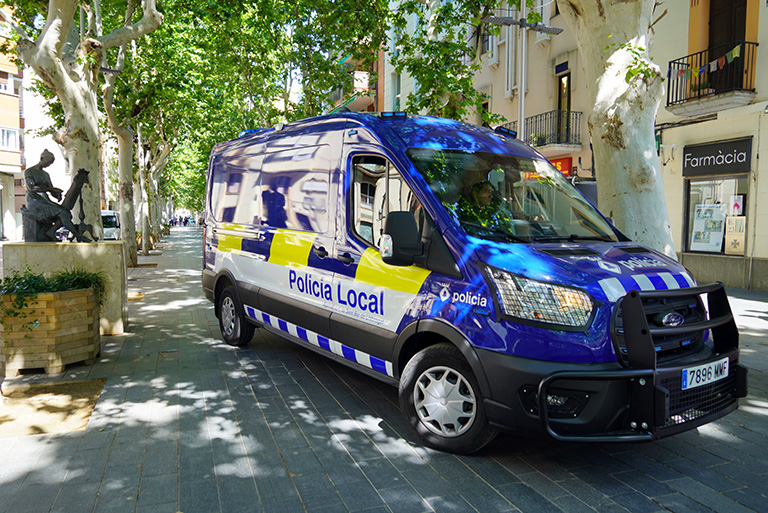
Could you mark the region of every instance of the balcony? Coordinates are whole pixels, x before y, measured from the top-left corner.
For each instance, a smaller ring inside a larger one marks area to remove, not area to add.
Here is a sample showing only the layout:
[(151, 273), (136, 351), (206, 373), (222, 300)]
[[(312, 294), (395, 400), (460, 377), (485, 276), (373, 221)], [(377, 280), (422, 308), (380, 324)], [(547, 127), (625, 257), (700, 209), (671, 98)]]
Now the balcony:
[(670, 61), (668, 71), (667, 110), (675, 115), (691, 117), (704, 115), (731, 108), (747, 105), (752, 102), (755, 96), (755, 78), (757, 62), (756, 56), (758, 44), (744, 41), (735, 41)]
[[(546, 157), (551, 158), (582, 151), (581, 128), (582, 112), (555, 110), (526, 118), (525, 123), (525, 142), (534, 147)], [(500, 126), (517, 131), (517, 120)]]
[(353, 112), (358, 112), (363, 111), (374, 102), (374, 94), (375, 88), (370, 85), (370, 72), (366, 71), (351, 71), (353, 85), (352, 92), (352, 97), (348, 99), (346, 103), (341, 104), (341, 100), (350, 92), (342, 89), (337, 89), (332, 92), (329, 98), (330, 101), (336, 108), (345, 107)]

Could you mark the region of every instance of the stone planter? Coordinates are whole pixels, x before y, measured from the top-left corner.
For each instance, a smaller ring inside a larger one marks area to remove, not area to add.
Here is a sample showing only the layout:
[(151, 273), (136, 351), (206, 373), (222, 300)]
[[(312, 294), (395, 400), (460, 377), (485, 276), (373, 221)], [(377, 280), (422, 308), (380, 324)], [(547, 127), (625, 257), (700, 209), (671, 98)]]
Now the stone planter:
[[(20, 369), (35, 368), (44, 368), (47, 374), (62, 373), (66, 364), (83, 361), (87, 364), (94, 364), (101, 350), (101, 343), (99, 329), (99, 308), (93, 288), (61, 292), (38, 294), (36, 300), (25, 309), (29, 314), (25, 317), (8, 317), (5, 321), (5, 326), (0, 325), (0, 343), (2, 347), (0, 362), (4, 363), (6, 376), (12, 377), (18, 375)], [(11, 308), (12, 296), (4, 295), (0, 297), (3, 310)]]

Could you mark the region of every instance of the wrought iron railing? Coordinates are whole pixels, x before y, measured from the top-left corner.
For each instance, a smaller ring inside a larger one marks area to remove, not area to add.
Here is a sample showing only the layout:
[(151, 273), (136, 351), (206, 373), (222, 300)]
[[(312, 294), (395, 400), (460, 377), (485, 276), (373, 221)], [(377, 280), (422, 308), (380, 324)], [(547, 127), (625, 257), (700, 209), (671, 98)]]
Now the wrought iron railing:
[[(526, 118), (525, 123), (525, 142), (533, 146), (542, 146), (555, 144), (581, 145), (581, 123), (582, 113), (574, 111), (555, 110)], [(500, 126), (517, 131), (517, 121), (512, 121)]]
[(669, 62), (668, 77), (667, 106), (691, 100), (732, 91), (755, 91), (756, 56), (758, 43), (742, 41), (732, 41)]

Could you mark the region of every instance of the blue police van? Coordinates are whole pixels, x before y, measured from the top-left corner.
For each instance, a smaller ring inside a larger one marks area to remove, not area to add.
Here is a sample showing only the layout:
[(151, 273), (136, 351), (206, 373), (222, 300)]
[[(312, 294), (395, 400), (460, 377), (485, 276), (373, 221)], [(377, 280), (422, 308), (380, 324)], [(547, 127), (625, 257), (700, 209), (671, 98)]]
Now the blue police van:
[(425, 445), (449, 452), (470, 453), (489, 443), (499, 430), (520, 433), (543, 432), (558, 440), (627, 442), (656, 439), (700, 426), (735, 410), (747, 391), (747, 369), (739, 363), (738, 334), (722, 284), (698, 286), (679, 262), (630, 240), (609, 223), (545, 158), (503, 129), (492, 130), (450, 120), (399, 114), (341, 113), (253, 131), (214, 147), (210, 160), (205, 215), (203, 289), (214, 304), (224, 342), (237, 346), (248, 344), (259, 327), (398, 387), (403, 417)]

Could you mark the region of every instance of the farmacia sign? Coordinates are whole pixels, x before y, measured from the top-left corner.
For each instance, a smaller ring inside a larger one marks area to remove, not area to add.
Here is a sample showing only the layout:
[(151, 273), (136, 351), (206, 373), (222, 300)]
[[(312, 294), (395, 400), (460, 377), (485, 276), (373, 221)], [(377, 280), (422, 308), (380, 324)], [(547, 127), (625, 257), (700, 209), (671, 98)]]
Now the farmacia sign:
[(710, 144), (684, 147), (683, 176), (717, 175), (749, 172), (751, 163), (751, 149), (752, 137), (743, 139), (719, 142)]

